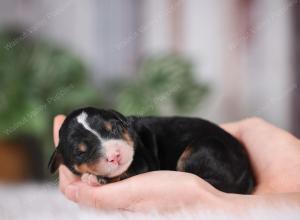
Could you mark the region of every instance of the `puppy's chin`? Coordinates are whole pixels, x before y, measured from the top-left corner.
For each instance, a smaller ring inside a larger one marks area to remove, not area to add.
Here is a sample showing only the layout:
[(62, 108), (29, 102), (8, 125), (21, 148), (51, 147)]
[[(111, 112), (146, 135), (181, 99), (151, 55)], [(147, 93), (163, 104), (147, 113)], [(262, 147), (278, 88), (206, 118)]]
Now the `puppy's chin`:
[(97, 176), (106, 177), (110, 178), (117, 177), (126, 172), (130, 166), (132, 162), (132, 159), (126, 162), (123, 162), (119, 164), (108, 164), (106, 160), (100, 159), (99, 158), (96, 162), (90, 163), (86, 163), (79, 165), (75, 165), (74, 167), (75, 171), (82, 174), (87, 173), (89, 173)]
[(109, 172), (106, 176), (106, 177), (111, 178), (119, 176), (125, 172), (127, 171), (130, 166), (132, 162), (132, 159), (131, 161), (127, 161), (129, 162), (122, 164), (116, 166), (118, 167), (111, 169), (113, 170)]
[(85, 172), (82, 173), (91, 173), (98, 176), (106, 177), (111, 178), (119, 176), (128, 170), (132, 162), (132, 158), (125, 161), (123, 160), (118, 164), (114, 164), (108, 163), (104, 158), (103, 160), (102, 158), (98, 160), (91, 165), (80, 165), (79, 168), (81, 168), (86, 167)]

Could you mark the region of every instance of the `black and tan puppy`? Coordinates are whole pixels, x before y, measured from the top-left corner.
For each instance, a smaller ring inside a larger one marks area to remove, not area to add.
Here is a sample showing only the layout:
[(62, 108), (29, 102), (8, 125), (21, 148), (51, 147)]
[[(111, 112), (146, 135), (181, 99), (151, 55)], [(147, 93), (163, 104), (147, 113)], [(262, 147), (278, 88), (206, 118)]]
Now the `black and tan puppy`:
[(84, 181), (104, 183), (116, 181), (145, 172), (156, 170), (177, 170), (195, 174), (202, 178), (221, 191), (235, 193), (250, 193), (254, 186), (254, 179), (246, 152), (241, 144), (231, 135), (216, 125), (205, 120), (197, 118), (173, 117), (126, 117), (116, 111), (99, 109), (89, 107), (77, 110), (68, 115), (59, 132), (59, 144), (52, 156), (49, 165), (51, 172), (55, 172), (61, 163), (65, 164), (74, 174), (81, 175)]

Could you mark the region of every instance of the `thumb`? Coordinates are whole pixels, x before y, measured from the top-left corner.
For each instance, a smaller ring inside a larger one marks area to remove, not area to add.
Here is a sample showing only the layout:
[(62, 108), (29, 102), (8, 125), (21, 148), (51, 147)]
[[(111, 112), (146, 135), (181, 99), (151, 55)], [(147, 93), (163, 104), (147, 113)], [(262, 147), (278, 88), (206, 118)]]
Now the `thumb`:
[(54, 118), (53, 129), (53, 134), (54, 142), (55, 146), (57, 146), (59, 141), (59, 130), (65, 119), (65, 116), (63, 115), (58, 115)]
[(65, 188), (64, 192), (65, 196), (70, 200), (81, 205), (93, 208), (97, 208), (97, 201), (99, 196), (95, 196), (99, 194), (97, 191), (98, 191), (96, 187), (93, 187), (81, 182), (77, 182), (75, 183), (70, 184)]

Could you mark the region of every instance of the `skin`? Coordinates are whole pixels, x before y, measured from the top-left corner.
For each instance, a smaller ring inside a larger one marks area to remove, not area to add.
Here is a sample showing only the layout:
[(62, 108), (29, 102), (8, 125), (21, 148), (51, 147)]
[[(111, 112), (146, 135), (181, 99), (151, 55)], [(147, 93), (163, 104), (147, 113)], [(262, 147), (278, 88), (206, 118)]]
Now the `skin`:
[[(160, 212), (170, 212), (182, 208), (192, 210), (199, 210), (204, 209), (226, 211), (233, 213), (240, 213), (255, 207), (263, 205), (275, 208), (283, 204), (300, 208), (300, 140), (296, 138), (289, 133), (276, 127), (261, 119), (257, 118), (250, 118), (238, 122), (220, 125), (227, 131), (240, 140), (245, 146), (251, 161), (257, 181), (257, 186), (252, 195), (227, 194), (217, 190), (200, 178), (192, 174), (173, 171), (155, 171), (135, 176), (115, 183), (99, 186), (95, 186), (92, 181), (85, 177), (85, 181), (81, 181), (80, 178), (71, 173), (63, 164), (59, 168), (59, 187), (62, 193), (69, 199), (81, 205), (103, 210), (124, 210), (136, 212), (141, 212), (156, 210)], [(58, 131), (65, 118), (62, 114), (54, 119), (54, 144), (58, 145)]]

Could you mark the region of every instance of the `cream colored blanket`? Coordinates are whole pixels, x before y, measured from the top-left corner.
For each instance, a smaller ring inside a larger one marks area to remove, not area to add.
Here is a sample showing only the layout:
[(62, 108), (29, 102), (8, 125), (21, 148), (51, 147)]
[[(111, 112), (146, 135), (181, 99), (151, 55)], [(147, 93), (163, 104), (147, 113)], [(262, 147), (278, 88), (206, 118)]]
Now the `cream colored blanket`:
[(201, 212), (192, 214), (184, 211), (165, 216), (162, 216), (154, 213), (150, 214), (127, 214), (120, 212), (107, 213), (105, 212), (97, 212), (80, 208), (75, 204), (65, 199), (57, 190), (57, 186), (51, 183), (52, 184), (36, 185), (33, 184), (17, 186), (0, 186), (0, 220), (48, 220), (53, 219), (57, 220), (62, 219), (80, 220), (82, 219), (97, 220), (102, 219), (107, 220), (134, 219), (170, 219), (174, 220), (191, 219), (220, 220), (231, 219), (235, 219), (239, 220), (244, 219), (253, 219), (257, 220), (276, 219), (300, 220), (300, 211), (289, 207), (284, 207), (275, 210), (258, 208), (246, 213), (242, 216), (235, 216), (223, 213)]

